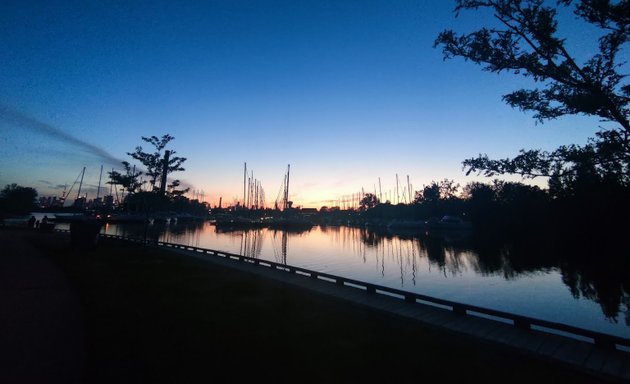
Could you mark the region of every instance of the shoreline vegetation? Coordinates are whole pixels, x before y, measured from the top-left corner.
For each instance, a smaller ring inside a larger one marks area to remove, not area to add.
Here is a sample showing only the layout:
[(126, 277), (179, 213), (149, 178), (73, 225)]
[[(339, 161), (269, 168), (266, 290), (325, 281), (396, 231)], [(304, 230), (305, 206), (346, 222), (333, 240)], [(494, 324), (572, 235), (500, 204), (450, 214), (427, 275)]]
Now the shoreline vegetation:
[(82, 327), (74, 331), (81, 333), (84, 348), (83, 367), (73, 367), (81, 372), (82, 382), (195, 382), (213, 380), (272, 380), (276, 382), (415, 382), (428, 379), (451, 382), (474, 379), (512, 383), (551, 382), (593, 383), (606, 381), (566, 367), (539, 360), (517, 352), (422, 326), (335, 299), (254, 275), (164, 251), (110, 239), (100, 239), (96, 246), (85, 248), (72, 247), (68, 235), (3, 228), (0, 234), (6, 241), (17, 244), (16, 249), (30, 249), (39, 257), (51, 261), (60, 269), (79, 299)]

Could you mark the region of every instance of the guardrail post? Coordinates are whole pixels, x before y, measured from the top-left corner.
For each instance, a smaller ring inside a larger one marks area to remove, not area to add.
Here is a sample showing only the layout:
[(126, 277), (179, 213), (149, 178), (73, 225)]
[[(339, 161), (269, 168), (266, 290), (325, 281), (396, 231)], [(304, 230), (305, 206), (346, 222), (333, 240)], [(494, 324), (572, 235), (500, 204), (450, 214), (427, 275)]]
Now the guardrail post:
[(528, 321), (524, 319), (515, 319), (514, 322), (514, 326), (517, 328), (529, 330), (531, 329), (531, 323)]
[(376, 292), (376, 288), (372, 285), (366, 285), (366, 290), (368, 294), (375, 294)]
[(314, 279), (317, 279), (318, 278), (318, 274), (315, 272), (313, 272), (311, 271), (310, 277)]
[(459, 315), (466, 315), (466, 308), (462, 306), (458, 305), (453, 305), (452, 308), (452, 312)]
[(336, 284), (342, 286), (344, 286), (344, 280), (341, 278), (337, 278), (336, 280)]
[(616, 343), (610, 338), (605, 335), (596, 335), (598, 336), (594, 337), (594, 341), (595, 345), (602, 348), (611, 350), (615, 350), (616, 348)]
[(415, 295), (411, 294), (406, 294), (404, 297), (405, 302), (412, 303), (416, 303), (416, 299)]

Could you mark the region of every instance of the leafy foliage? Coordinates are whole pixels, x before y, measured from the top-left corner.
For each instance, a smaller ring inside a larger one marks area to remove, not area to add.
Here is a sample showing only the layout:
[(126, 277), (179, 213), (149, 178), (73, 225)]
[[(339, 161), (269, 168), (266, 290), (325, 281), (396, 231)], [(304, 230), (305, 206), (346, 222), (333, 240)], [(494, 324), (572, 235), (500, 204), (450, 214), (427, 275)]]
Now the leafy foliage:
[(167, 166), (165, 170), (163, 158), (164, 156), (163, 151), (167, 144), (175, 138), (167, 133), (160, 138), (156, 136), (146, 137), (142, 137), (142, 140), (150, 144), (155, 148), (153, 153), (145, 152), (141, 146), (137, 146), (134, 151), (126, 154), (137, 160), (145, 166), (146, 170), (145, 174), (149, 177), (149, 183), (154, 191), (157, 189), (157, 181), (166, 170), (167, 175), (173, 172), (186, 170), (181, 166), (187, 159), (182, 157), (174, 156), (176, 152), (171, 150)]
[(454, 180), (445, 179), (439, 182), (432, 181), (429, 185), (425, 185), (421, 191), (416, 191), (413, 203), (418, 204), (424, 202), (436, 202), (442, 200), (448, 200), (456, 197), (460, 187), (460, 185), (456, 184)]
[(177, 180), (173, 180), (170, 184), (168, 184), (166, 192), (169, 197), (173, 198), (177, 198), (181, 197), (188, 192), (189, 192), (190, 188), (181, 189), (177, 189), (181, 184), (180, 180), (176, 179)]
[(596, 133), (597, 139), (590, 139), (588, 144), (584, 146), (572, 145), (562, 146), (551, 152), (536, 150), (521, 150), (519, 155), (513, 158), (495, 160), (489, 159), (487, 155), (480, 155), (476, 158), (468, 159), (463, 162), (465, 168), (468, 168), (467, 175), (473, 172), (489, 177), (504, 174), (518, 174), (525, 178), (532, 178), (540, 176), (548, 177), (550, 191), (554, 196), (569, 195), (574, 194), (577, 189), (587, 189), (599, 186), (614, 185), (625, 188), (630, 187), (630, 152), (627, 148), (628, 140), (624, 132), (612, 131)]
[(360, 210), (365, 210), (373, 208), (380, 204), (380, 201), (376, 195), (371, 193), (366, 193), (362, 199), (360, 201)]
[[(521, 150), (517, 157), (494, 160), (483, 154), (462, 162), (468, 176), (471, 172), (490, 177), (503, 174), (516, 174), (525, 178), (548, 177), (550, 190), (554, 196), (569, 196), (591, 188), (629, 187), (630, 175), (630, 125), (628, 119), (630, 96), (630, 86), (620, 71), (626, 63), (621, 60), (623, 45), (629, 41), (630, 1), (624, 0), (614, 3), (608, 0), (557, 1), (557, 8), (548, 6), (541, 0), (458, 0), (455, 11), (486, 9), (492, 11), (500, 26), (496, 28), (483, 28), (475, 32), (459, 35), (450, 30), (442, 31), (434, 43), (442, 47), (444, 58), (462, 57), (482, 66), (484, 70), (497, 73), (506, 71), (533, 79), (542, 88), (518, 90), (503, 96), (503, 100), (513, 107), (533, 112), (536, 119), (542, 121), (566, 115), (577, 114), (600, 117), (604, 121), (613, 123), (613, 127), (599, 132), (584, 146), (564, 145), (551, 152), (536, 150)], [(557, 12), (560, 7), (569, 7), (575, 4), (573, 13), (583, 22), (600, 29), (597, 51), (580, 64), (569, 51), (565, 39), (558, 36)]]
[(116, 185), (120, 185), (123, 189), (129, 193), (134, 193), (138, 191), (141, 187), (143, 183), (138, 179), (143, 173), (139, 171), (135, 171), (135, 167), (132, 168), (129, 162), (123, 161), (122, 163), (125, 171), (126, 172), (122, 173), (115, 171), (108, 172), (110, 180), (108, 184)]
[[(154, 147), (154, 152), (145, 152), (141, 146), (137, 146), (134, 151), (127, 154), (137, 160), (146, 168), (145, 172), (138, 171), (126, 161), (122, 161), (124, 172), (113, 171), (109, 172), (110, 179), (109, 184), (120, 185), (128, 194), (125, 199), (125, 208), (131, 211), (146, 212), (163, 209), (177, 209), (184, 211), (191, 212), (192, 203), (183, 195), (188, 192), (190, 188), (178, 189), (182, 183), (176, 179), (169, 182), (165, 177), (173, 172), (186, 170), (181, 166), (187, 159), (183, 157), (175, 156), (176, 151), (164, 149), (175, 138), (168, 134), (159, 137), (155, 136), (141, 138)], [(149, 180), (150, 190), (148, 191), (142, 189), (144, 182), (140, 178), (143, 174), (148, 176)], [(204, 204), (196, 202), (193, 211), (208, 212)], [(158, 185), (158, 181), (167, 180), (165, 185)]]
[[(627, 117), (630, 98), (630, 86), (622, 81), (626, 78), (618, 71), (624, 63), (619, 60), (619, 52), (628, 39), (630, 12), (630, 1), (622, 1), (617, 4), (600, 0), (583, 0), (574, 8), (576, 16), (602, 30), (603, 34), (599, 39), (599, 51), (580, 65), (568, 50), (564, 38), (558, 37), (557, 9), (543, 5), (543, 0), (490, 0), (486, 1), (457, 0), (456, 12), (485, 8), (492, 11), (502, 28), (484, 28), (471, 33), (458, 35), (452, 29), (441, 32), (433, 45), (442, 47), (444, 58), (461, 57), (483, 66), (483, 70), (499, 73), (505, 71), (528, 77), (541, 84), (543, 88), (518, 90), (502, 97), (508, 104), (526, 111), (532, 111), (540, 121), (570, 114), (596, 115), (607, 121), (618, 123), (626, 132), (630, 132), (630, 125)], [(560, 5), (569, 6), (573, 1), (561, 1)]]
[(30, 212), (35, 206), (35, 200), (38, 194), (34, 188), (20, 186), (15, 183), (5, 186), (0, 193), (0, 212), (23, 213)]

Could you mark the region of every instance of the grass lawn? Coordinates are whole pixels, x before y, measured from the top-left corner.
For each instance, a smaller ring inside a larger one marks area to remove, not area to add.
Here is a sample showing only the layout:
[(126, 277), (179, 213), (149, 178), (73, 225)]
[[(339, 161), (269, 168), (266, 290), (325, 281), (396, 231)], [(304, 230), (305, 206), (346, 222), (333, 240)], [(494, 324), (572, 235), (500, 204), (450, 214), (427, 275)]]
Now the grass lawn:
[(495, 382), (518, 383), (549, 382), (592, 383), (598, 381), (579, 372), (448, 333), (421, 327), (416, 324), (252, 274), (214, 265), (170, 252), (108, 239), (100, 239), (95, 249), (73, 250), (67, 237), (59, 234), (23, 234), (31, 244), (48, 256), (65, 272), (79, 295), (83, 319), (86, 356), (84, 372), (85, 381), (91, 383), (150, 383), (228, 382), (257, 381), (314, 383), (335, 382)]

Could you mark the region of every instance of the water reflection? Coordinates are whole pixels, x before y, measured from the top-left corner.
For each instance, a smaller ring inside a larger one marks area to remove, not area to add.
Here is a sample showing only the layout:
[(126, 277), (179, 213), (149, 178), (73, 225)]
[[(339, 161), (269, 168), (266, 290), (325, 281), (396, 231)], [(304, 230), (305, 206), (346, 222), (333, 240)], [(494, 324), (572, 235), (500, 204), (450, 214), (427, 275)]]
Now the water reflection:
[[(368, 247), (395, 249), (399, 257), (397, 262), (402, 267), (404, 259), (407, 264), (411, 263), (415, 272), (416, 255), (427, 258), (431, 265), (439, 269), (446, 277), (459, 275), (471, 268), (476, 274), (486, 276), (499, 274), (507, 280), (517, 279), (525, 276), (559, 269), (563, 281), (575, 299), (584, 298), (598, 303), (606, 319), (614, 323), (618, 322), (621, 316), (625, 325), (630, 326), (630, 273), (626, 256), (615, 247), (607, 246), (594, 247), (562, 239), (532, 239), (524, 238), (517, 241), (505, 242), (475, 237), (470, 235), (455, 236), (451, 233), (427, 233), (405, 234), (378, 233), (361, 229), (358, 238)], [(407, 243), (406, 247), (401, 246), (401, 242)]]
[(214, 226), (214, 232), (217, 234), (223, 234), (240, 239), (240, 245), (238, 254), (253, 258), (260, 258), (263, 251), (266, 237), (271, 240), (273, 252), (275, 262), (287, 265), (288, 241), (289, 235), (298, 235), (308, 233), (311, 229), (303, 229), (297, 228), (284, 230), (265, 228), (253, 228), (249, 229), (233, 227)]
[(512, 280), (556, 270), (560, 272), (563, 281), (575, 299), (586, 299), (596, 302), (607, 320), (616, 324), (621, 317), (625, 325), (630, 326), (630, 273), (624, 253), (619, 253), (618, 247), (589, 247), (572, 239), (552, 238), (525, 238), (504, 242), (474, 236), (470, 233), (445, 232), (439, 233), (402, 233), (380, 232), (363, 228), (333, 227), (321, 230), (326, 233), (333, 233), (343, 247), (351, 249), (366, 262), (366, 248), (372, 249), (381, 275), (385, 277), (385, 263), (395, 265), (399, 271), (400, 285), (405, 287), (405, 278), (411, 276), (411, 282), (415, 287), (418, 267), (426, 258), (429, 268), (435, 268), (445, 277), (456, 277), (471, 271), (480, 276), (500, 275), (504, 280)]
[[(470, 233), (443, 232), (439, 233), (387, 232), (358, 227), (336, 226), (322, 226), (307, 230), (288, 231), (268, 228), (233, 228), (217, 227), (206, 222), (186, 222), (182, 223), (145, 225), (110, 225), (105, 229), (107, 233), (190, 245), (236, 253), (255, 258), (304, 267), (356, 279), (442, 297), (466, 300), (471, 304), (495, 306), (499, 309), (511, 310), (515, 303), (520, 308), (540, 306), (548, 307), (549, 320), (563, 320), (562, 315), (570, 319), (578, 317), (570, 311), (584, 311), (580, 302), (586, 300), (597, 304), (608, 323), (630, 326), (630, 271), (627, 267), (625, 254), (609, 249), (589, 247), (561, 239), (524, 238), (507, 242), (477, 237)], [(555, 307), (563, 307), (567, 313), (554, 313)], [(534, 316), (541, 315), (537, 313), (525, 313)]]
[(630, 282), (627, 265), (620, 268), (618, 263), (595, 263), (583, 259), (579, 259), (572, 262), (563, 261), (561, 270), (562, 274), (562, 281), (568, 286), (573, 297), (577, 299), (582, 298), (597, 302), (606, 318), (616, 323), (621, 319), (626, 326), (630, 326)]
[(101, 231), (104, 233), (127, 237), (142, 239), (148, 242), (155, 242), (159, 241), (182, 244), (197, 246), (204, 229), (208, 224), (202, 221), (180, 221), (178, 222), (166, 222), (151, 224), (112, 224), (106, 223)]
[[(480, 261), (477, 253), (463, 242), (469, 238), (469, 234), (444, 233), (443, 235), (431, 234), (424, 232), (409, 232), (401, 233), (379, 232), (363, 228), (354, 228), (338, 227), (339, 231), (344, 232), (344, 240), (359, 239), (364, 246), (373, 250), (376, 257), (380, 257), (383, 271), (385, 259), (393, 261), (401, 271), (401, 283), (404, 283), (405, 270), (411, 269), (412, 280), (415, 280), (415, 273), (422, 259), (426, 259), (429, 263), (429, 267), (439, 270), (445, 277), (460, 275), (470, 269), (480, 274), (496, 273), (496, 270), (484, 271), (484, 265)], [(365, 248), (360, 251), (365, 256)]]

